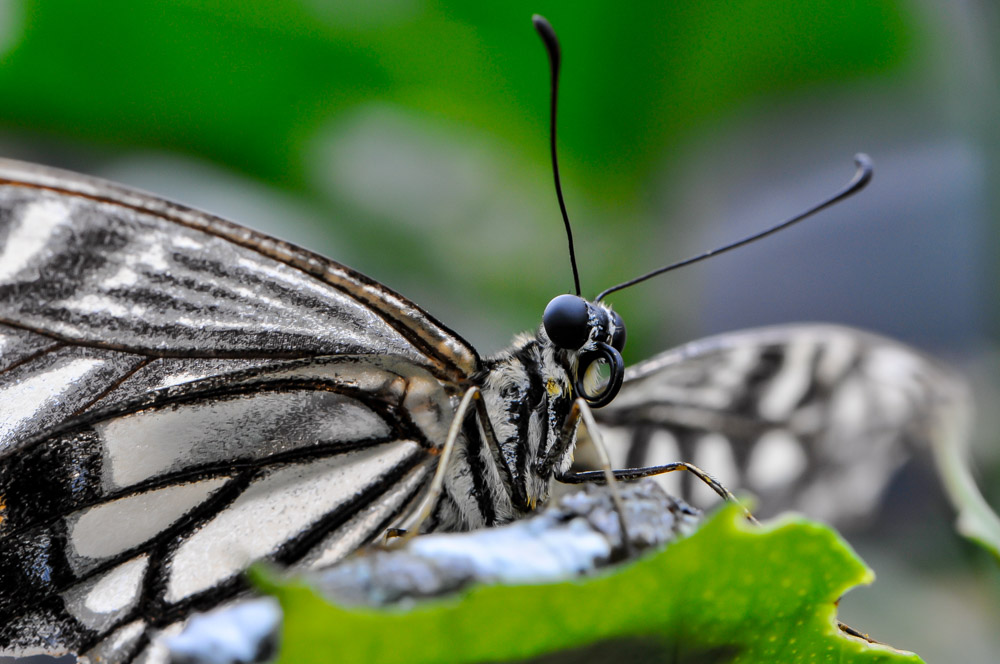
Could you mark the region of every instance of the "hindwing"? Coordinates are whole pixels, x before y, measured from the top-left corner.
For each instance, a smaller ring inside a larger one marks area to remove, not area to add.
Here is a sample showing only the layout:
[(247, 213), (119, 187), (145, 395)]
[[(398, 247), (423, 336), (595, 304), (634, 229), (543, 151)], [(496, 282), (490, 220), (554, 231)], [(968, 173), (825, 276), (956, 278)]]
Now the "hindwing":
[(0, 644), (22, 655), (54, 642), (75, 652), (102, 651), (121, 629), (135, 636), (135, 643), (117, 653), (114, 662), (143, 647), (153, 630), (168, 629), (198, 608), (209, 607), (245, 588), (241, 573), (254, 560), (267, 559), (288, 566), (311, 567), (331, 564), (380, 533), (416, 503), (434, 470), (452, 406), (448, 395), (429, 372), (397, 358), (342, 356), (293, 361), (185, 383), (74, 420), (28, 443), (0, 466), (0, 493), (5, 501), (0, 533)]
[[(745, 490), (760, 498), (759, 513), (766, 515), (793, 507), (813, 516), (842, 524), (871, 514), (894, 471), (917, 449), (925, 446), (939, 431), (945, 412), (964, 407), (962, 384), (930, 358), (900, 343), (852, 328), (825, 324), (785, 325), (728, 333), (695, 341), (629, 368), (620, 394), (611, 404), (595, 412), (615, 467), (635, 467), (687, 460), (716, 475), (731, 490)], [(682, 493), (696, 502), (704, 489), (687, 474), (680, 474)]]

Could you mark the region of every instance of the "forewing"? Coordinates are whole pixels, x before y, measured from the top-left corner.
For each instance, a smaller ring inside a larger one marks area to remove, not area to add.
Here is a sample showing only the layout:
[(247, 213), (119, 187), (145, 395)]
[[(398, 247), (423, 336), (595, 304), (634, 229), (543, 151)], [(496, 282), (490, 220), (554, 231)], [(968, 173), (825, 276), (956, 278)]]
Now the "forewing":
[(465, 342), (412, 303), (362, 275), (309, 252), (211, 216), (105, 182), (51, 169), (0, 160), (0, 569), (0, 645), (6, 653), (84, 651), (103, 661), (131, 661), (157, 631), (174, 629), (193, 610), (212, 606), (244, 588), (240, 572), (255, 559), (305, 567), (333, 562), (375, 536), (408, 511), (426, 487), (451, 418), (453, 391), (478, 369), (479, 358)]
[(479, 360), (470, 346), (411, 302), (357, 272), (312, 253), (214, 217), (94, 178), (0, 159), (0, 404), (13, 404), (0, 427), (0, 458), (17, 448), (22, 441), (70, 416), (113, 402), (127, 393), (111, 394), (127, 383), (134, 392), (143, 384), (153, 388), (237, 368), (266, 365), (277, 359), (342, 354), (394, 355), (424, 368), (445, 381), (460, 381), (475, 372)]
[(451, 398), (440, 381), (425, 369), (398, 358), (343, 356), (293, 361), (182, 384), (143, 395), (138, 401), (87, 415), (24, 445), (19, 453), (0, 461), (0, 648), (2, 654), (26, 655), (35, 652), (91, 652), (113, 662), (130, 661), (158, 631), (177, 629), (190, 612), (212, 606), (246, 588), (240, 573), (253, 561), (263, 559), (298, 567), (328, 565), (370, 540), (414, 507), (434, 470), (451, 414)]
[[(616, 467), (637, 467), (681, 460), (693, 463), (722, 480), (732, 491), (746, 490), (758, 496), (762, 515), (793, 507), (817, 518), (846, 523), (871, 514), (894, 471), (917, 448), (939, 433), (944, 412), (965, 406), (962, 384), (929, 358), (897, 342), (849, 328), (830, 325), (788, 325), (729, 333), (697, 341), (660, 355), (629, 369), (621, 393), (612, 404), (595, 412)], [(689, 498), (698, 483), (688, 474), (680, 485)]]

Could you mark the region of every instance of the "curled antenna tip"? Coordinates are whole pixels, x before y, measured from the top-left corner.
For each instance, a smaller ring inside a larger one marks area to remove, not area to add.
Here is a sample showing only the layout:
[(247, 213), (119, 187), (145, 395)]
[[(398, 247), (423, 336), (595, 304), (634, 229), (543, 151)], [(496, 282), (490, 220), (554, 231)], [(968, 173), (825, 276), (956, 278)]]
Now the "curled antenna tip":
[(575, 291), (578, 297), (581, 293), (579, 275), (576, 259), (571, 227), (560, 182), (556, 144), (557, 103), (559, 70), (561, 57), (559, 43), (554, 30), (545, 18), (537, 14), (532, 17), (533, 24), (542, 40), (550, 62), (551, 81), (550, 94), (550, 148), (554, 183), (561, 212), (567, 236), (570, 262), (572, 267)]
[(553, 28), (546, 18), (536, 13), (532, 18), (533, 25), (545, 44), (548, 51), (553, 54), (555, 60), (558, 61), (560, 51), (557, 37)]
[(857, 153), (854, 157), (854, 161), (858, 170), (856, 178), (857, 182), (856, 185), (859, 189), (867, 185), (873, 177), (873, 163), (870, 157), (864, 153)]
[(857, 171), (848, 184), (838, 192), (820, 203), (785, 221), (760, 232), (723, 246), (666, 266), (604, 290), (595, 297), (593, 301), (599, 301), (609, 294), (642, 282), (653, 277), (675, 269), (696, 263), (713, 256), (721, 254), (763, 238), (791, 226), (856, 193), (865, 187), (871, 180), (873, 173), (873, 162), (867, 154), (859, 153), (854, 156)]

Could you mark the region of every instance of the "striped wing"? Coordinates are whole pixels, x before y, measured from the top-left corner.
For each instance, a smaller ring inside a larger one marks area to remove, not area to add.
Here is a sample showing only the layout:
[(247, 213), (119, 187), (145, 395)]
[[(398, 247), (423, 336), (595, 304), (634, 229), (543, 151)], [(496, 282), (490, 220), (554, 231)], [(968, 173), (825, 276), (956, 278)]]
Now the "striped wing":
[(129, 661), (160, 630), (175, 631), (192, 611), (212, 606), (246, 588), (240, 572), (260, 558), (304, 568), (331, 564), (381, 532), (417, 502), (434, 468), (450, 402), (432, 374), (399, 358), (343, 356), (294, 361), (188, 383), (149, 394), (133, 403), (71, 423), (28, 444), (0, 468), (0, 488), (6, 500), (0, 531), (0, 642), (8, 654), (68, 651), (106, 657), (110, 662)]
[[(841, 524), (871, 515), (895, 469), (918, 447), (925, 447), (947, 409), (964, 407), (962, 384), (928, 358), (899, 343), (850, 328), (819, 324), (778, 326), (725, 334), (697, 341), (658, 356), (629, 369), (621, 393), (612, 404), (595, 412), (616, 467), (634, 467), (687, 460), (715, 475), (732, 490), (748, 490), (760, 499), (759, 511), (765, 516), (790, 507)], [(681, 479), (682, 493), (698, 503), (713, 495), (687, 474), (676, 474), (669, 487)]]
[(0, 161), (0, 642), (0, 655), (71, 651), (130, 662), (159, 630), (176, 630), (190, 611), (211, 606), (244, 588), (238, 572), (257, 558), (305, 567), (332, 562), (373, 537), (411, 507), (432, 472), (451, 417), (455, 390), (479, 367), (475, 350), (416, 306), (381, 285), (332, 261), (216, 218), (98, 180), (14, 162)]
[(417, 306), (369, 278), (315, 254), (211, 216), (93, 178), (0, 159), (0, 372), (0, 401), (7, 409), (0, 427), (0, 458), (17, 448), (21, 442), (67, 417), (121, 400), (120, 389), (135, 390), (211, 374), (231, 360), (237, 368), (263, 364), (279, 359), (341, 354), (392, 354), (424, 367), (446, 382), (458, 382), (475, 372), (479, 361), (474, 349)]

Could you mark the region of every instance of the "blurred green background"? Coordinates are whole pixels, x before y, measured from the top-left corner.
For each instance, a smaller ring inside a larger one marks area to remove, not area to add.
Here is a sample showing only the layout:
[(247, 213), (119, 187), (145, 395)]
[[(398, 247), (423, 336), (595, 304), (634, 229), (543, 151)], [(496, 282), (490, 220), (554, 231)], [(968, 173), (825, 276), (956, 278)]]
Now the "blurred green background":
[[(853, 174), (852, 154), (867, 151), (877, 164), (875, 180), (866, 192), (794, 230), (747, 249), (613, 296), (629, 325), (628, 362), (707, 333), (768, 323), (826, 320), (863, 326), (913, 343), (972, 368), (982, 406), (991, 404), (995, 293), (998, 10), (990, 3), (735, 0), (727, 3), (585, 2), (279, 1), (185, 0), (163, 3), (0, 0), (0, 154), (103, 176), (191, 204), (315, 249), (388, 284), (424, 306), (487, 354), (505, 345), (516, 331), (535, 328), (547, 300), (573, 286), (548, 161), (548, 72), (544, 51), (529, 22), (533, 12), (545, 14), (562, 38), (563, 52), (559, 148), (585, 295), (789, 217), (839, 188)], [(955, 660), (956, 645), (967, 662), (992, 662), (1000, 648), (1000, 578), (988, 559), (957, 539), (930, 468), (918, 459), (898, 483), (879, 519), (848, 537), (881, 576), (875, 588), (854, 592), (841, 603), (845, 621), (933, 661)], [(994, 504), (999, 504), (996, 436), (981, 435), (976, 457)]]

